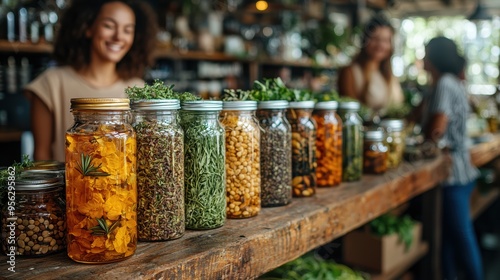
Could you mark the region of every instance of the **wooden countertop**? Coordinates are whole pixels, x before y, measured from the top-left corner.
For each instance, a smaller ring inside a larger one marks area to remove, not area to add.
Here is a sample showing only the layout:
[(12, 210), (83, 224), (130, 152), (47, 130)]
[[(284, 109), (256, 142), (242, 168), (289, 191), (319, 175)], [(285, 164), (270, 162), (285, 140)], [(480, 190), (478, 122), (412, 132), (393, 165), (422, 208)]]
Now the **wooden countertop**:
[(187, 231), (184, 237), (175, 241), (148, 243), (139, 243), (137, 253), (129, 259), (118, 263), (102, 265), (88, 265), (78, 264), (67, 258), (64, 252), (56, 255), (32, 259), (16, 258), (16, 273), (9, 272), (5, 257), (0, 258), (0, 271), (5, 277), (20, 279), (58, 279), (67, 278), (90, 279), (150, 279), (154, 278), (179, 279), (243, 279), (254, 278), (354, 229), (387, 211), (432, 188), (448, 175), (449, 160), (444, 155), (431, 160), (406, 164), (381, 176), (364, 176), (362, 181), (354, 183), (347, 183), (335, 188), (319, 189), (316, 197), (296, 199), (288, 206), (273, 208), (264, 208), (257, 217), (240, 220), (228, 220), (225, 226), (218, 229), (206, 231)]
[[(136, 254), (129, 259), (121, 262), (103, 265), (86, 265), (73, 262), (66, 256), (65, 252), (41, 258), (28, 259), (16, 258), (16, 273), (7, 272), (6, 256), (0, 257), (0, 275), (10, 278), (23, 279), (58, 279), (67, 278), (90, 279), (206, 279), (252, 279), (348, 232), (420, 194), (434, 187), (448, 175), (450, 162), (447, 156), (440, 156), (434, 159), (412, 163), (404, 163), (398, 169), (392, 170), (381, 176), (364, 176), (362, 181), (353, 183), (345, 183), (335, 188), (321, 188), (315, 197), (296, 199), (287, 207), (265, 208), (257, 217), (240, 220), (228, 220), (225, 226), (218, 229), (203, 231), (187, 231), (184, 237), (173, 241), (148, 243), (140, 242)], [(477, 164), (490, 160), (500, 154), (500, 137), (495, 136), (492, 142), (475, 145), (471, 150), (472, 160)]]

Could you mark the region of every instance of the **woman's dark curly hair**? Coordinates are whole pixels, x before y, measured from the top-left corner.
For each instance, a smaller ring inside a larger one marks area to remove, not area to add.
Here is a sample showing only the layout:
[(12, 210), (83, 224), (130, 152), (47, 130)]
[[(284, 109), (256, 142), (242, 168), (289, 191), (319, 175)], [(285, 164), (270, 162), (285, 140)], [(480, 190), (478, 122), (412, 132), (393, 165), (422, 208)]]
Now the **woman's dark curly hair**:
[(59, 65), (68, 65), (78, 70), (90, 64), (91, 38), (86, 37), (86, 31), (92, 26), (98, 15), (103, 5), (112, 2), (121, 2), (127, 5), (134, 11), (136, 23), (135, 28), (134, 40), (130, 49), (127, 53), (117, 65), (117, 72), (120, 77), (126, 80), (135, 77), (143, 77), (145, 68), (153, 63), (153, 53), (156, 43), (157, 21), (156, 14), (152, 9), (145, 1), (133, 0), (73, 0), (71, 5), (64, 13), (61, 20), (61, 27), (56, 38), (54, 50), (54, 55)]
[[(382, 27), (390, 29), (393, 35), (395, 31), (389, 20), (382, 14), (378, 14), (374, 16), (365, 24), (363, 32), (362, 45), (359, 54), (353, 60), (358, 63), (363, 67), (365, 66), (369, 59), (367, 48), (368, 40), (370, 40), (377, 29)], [(391, 59), (393, 52), (392, 48), (390, 55), (380, 63), (380, 70), (386, 82), (389, 82), (392, 77), (392, 72)]]

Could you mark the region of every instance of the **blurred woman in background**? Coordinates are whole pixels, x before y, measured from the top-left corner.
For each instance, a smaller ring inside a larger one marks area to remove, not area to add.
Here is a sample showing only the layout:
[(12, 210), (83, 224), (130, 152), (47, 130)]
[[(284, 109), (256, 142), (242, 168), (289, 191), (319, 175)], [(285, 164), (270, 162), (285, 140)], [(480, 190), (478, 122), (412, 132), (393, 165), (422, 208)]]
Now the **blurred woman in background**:
[(73, 118), (70, 112), (70, 102), (71, 98), (126, 97), (124, 90), (129, 86), (145, 84), (142, 79), (145, 68), (152, 63), (152, 54), (155, 46), (157, 25), (155, 12), (144, 1), (134, 0), (74, 0), (62, 16), (61, 26), (54, 45), (54, 54), (59, 66), (46, 70), (25, 88), (26, 95), (31, 102), (31, 120), (33, 136), (35, 141), (34, 160), (65, 160), (65, 132), (73, 124)]
[(475, 181), (478, 176), (478, 170), (472, 165), (468, 148), (466, 144), (466, 123), (469, 113), (469, 105), (465, 88), (461, 78), (464, 69), (465, 59), (459, 55), (455, 43), (446, 37), (437, 37), (429, 41), (426, 47), (426, 54), (424, 60), (424, 68), (432, 76), (432, 92), (429, 98), (424, 114), (423, 128), (427, 139), (436, 143), (440, 142), (449, 150), (452, 157), (452, 173), (443, 186), (443, 226), (442, 251), (443, 273), (444, 279), (457, 279), (457, 267), (462, 267), (468, 280), (483, 280), (483, 275), (481, 257), (470, 214), (470, 196), (475, 185)]
[(362, 42), (362, 46), (359, 53), (353, 60), (352, 64), (342, 69), (339, 74), (338, 87), (340, 95), (355, 98), (379, 115), (383, 115), (389, 106), (403, 104), (404, 98), (399, 82), (392, 72), (391, 59), (393, 52), (393, 42), (394, 30), (389, 21), (381, 16), (376, 16), (365, 25)]

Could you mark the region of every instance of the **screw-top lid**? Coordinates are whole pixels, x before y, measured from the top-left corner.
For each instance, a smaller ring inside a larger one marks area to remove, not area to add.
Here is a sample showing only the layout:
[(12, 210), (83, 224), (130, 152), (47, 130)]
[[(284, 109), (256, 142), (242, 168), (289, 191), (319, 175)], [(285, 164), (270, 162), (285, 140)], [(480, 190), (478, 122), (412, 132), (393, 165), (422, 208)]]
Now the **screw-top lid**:
[(71, 98), (71, 110), (130, 110), (130, 100), (126, 98)]
[(338, 102), (336, 101), (323, 101), (315, 104), (315, 109), (320, 110), (336, 110), (338, 107)]
[(285, 100), (273, 100), (271, 101), (259, 101), (258, 104), (258, 108), (261, 109), (285, 109), (289, 108), (289, 102)]
[(258, 105), (257, 106), (257, 101), (223, 101), (223, 110), (242, 110), (247, 111), (256, 110)]
[(46, 173), (41, 173), (23, 172), (16, 178), (15, 182), (16, 190), (23, 191), (31, 190), (33, 191), (54, 189), (62, 186), (63, 182), (62, 179)]
[(221, 111), (223, 107), (223, 102), (221, 101), (209, 100), (203, 100), (199, 101), (185, 101), (181, 103), (181, 109), (187, 111)]
[(49, 160), (46, 160), (42, 161), (37, 161), (33, 162), (33, 166), (25, 169), (22, 173), (44, 174), (50, 174), (54, 176), (60, 176), (58, 177), (64, 176), (65, 166), (66, 165), (62, 162)]
[(295, 109), (311, 109), (315, 107), (315, 102), (313, 101), (300, 101), (296, 102), (289, 102), (289, 107)]
[(340, 110), (354, 110), (356, 111), (360, 109), (360, 103), (356, 101), (347, 101), (345, 102), (340, 102), (339, 107)]
[(146, 111), (153, 110), (176, 110), (180, 109), (180, 101), (177, 99), (149, 99), (147, 100), (132, 100), (131, 107), (134, 110), (142, 110)]
[(405, 121), (401, 119), (385, 119), (380, 122), (380, 126), (390, 129), (392, 131), (401, 131), (403, 130), (405, 125)]
[(365, 140), (374, 141), (383, 141), (384, 139), (384, 132), (381, 130), (369, 130), (364, 132), (364, 138)]

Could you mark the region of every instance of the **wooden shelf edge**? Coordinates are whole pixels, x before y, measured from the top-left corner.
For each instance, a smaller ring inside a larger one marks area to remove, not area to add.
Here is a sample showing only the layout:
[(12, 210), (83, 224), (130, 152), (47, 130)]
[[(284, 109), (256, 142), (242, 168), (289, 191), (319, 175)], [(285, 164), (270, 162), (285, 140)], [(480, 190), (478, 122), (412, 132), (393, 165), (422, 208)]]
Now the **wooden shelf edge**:
[(484, 194), (480, 193), (477, 189), (475, 189), (471, 197), (471, 206), (470, 204), (471, 216), (474, 220), (475, 219), (485, 211), (491, 204), (497, 200), (500, 195), (500, 189), (498, 188), (493, 188)]
[(470, 150), (471, 160), (474, 165), (479, 167), (489, 162), (495, 158), (500, 155), (500, 135), (495, 133), (490, 141), (484, 143), (480, 143), (473, 146)]
[(408, 259), (403, 262), (397, 267), (392, 270), (382, 274), (371, 274), (371, 280), (387, 280), (394, 279), (399, 276), (403, 274), (423, 257), (428, 253), (429, 247), (427, 243), (422, 241), (418, 246), (419, 247), (412, 256), (409, 256)]
[[(179, 279), (252, 279), (339, 237), (416, 196), (431, 189), (448, 176), (449, 163), (444, 155), (434, 159), (420, 162), (402, 164), (399, 168), (388, 172), (383, 176), (364, 176), (360, 182), (342, 184), (340, 187), (318, 189), (316, 197), (297, 199), (287, 206), (274, 208), (264, 208), (258, 216), (245, 220), (228, 220), (222, 228), (206, 231), (187, 231), (183, 238), (172, 241), (151, 243), (139, 242), (136, 254), (129, 259), (119, 263), (89, 266), (75, 264), (63, 253), (38, 259), (16, 260), (16, 273), (9, 276), (26, 279), (42, 279), (55, 277), (63, 278), (96, 279), (94, 278), (115, 279), (126, 277), (137, 279), (156, 279), (160, 278)], [(0, 257), (0, 270), (7, 270), (7, 264), (4, 257)]]
[(9, 52), (16, 53), (20, 52), (27, 53), (44, 53), (48, 54), (52, 53), (53, 49), (53, 48), (52, 44), (39, 42), (41, 43), (34, 44), (30, 42), (23, 43), (19, 42), (11, 42), (4, 40), (0, 40), (0, 52)]

